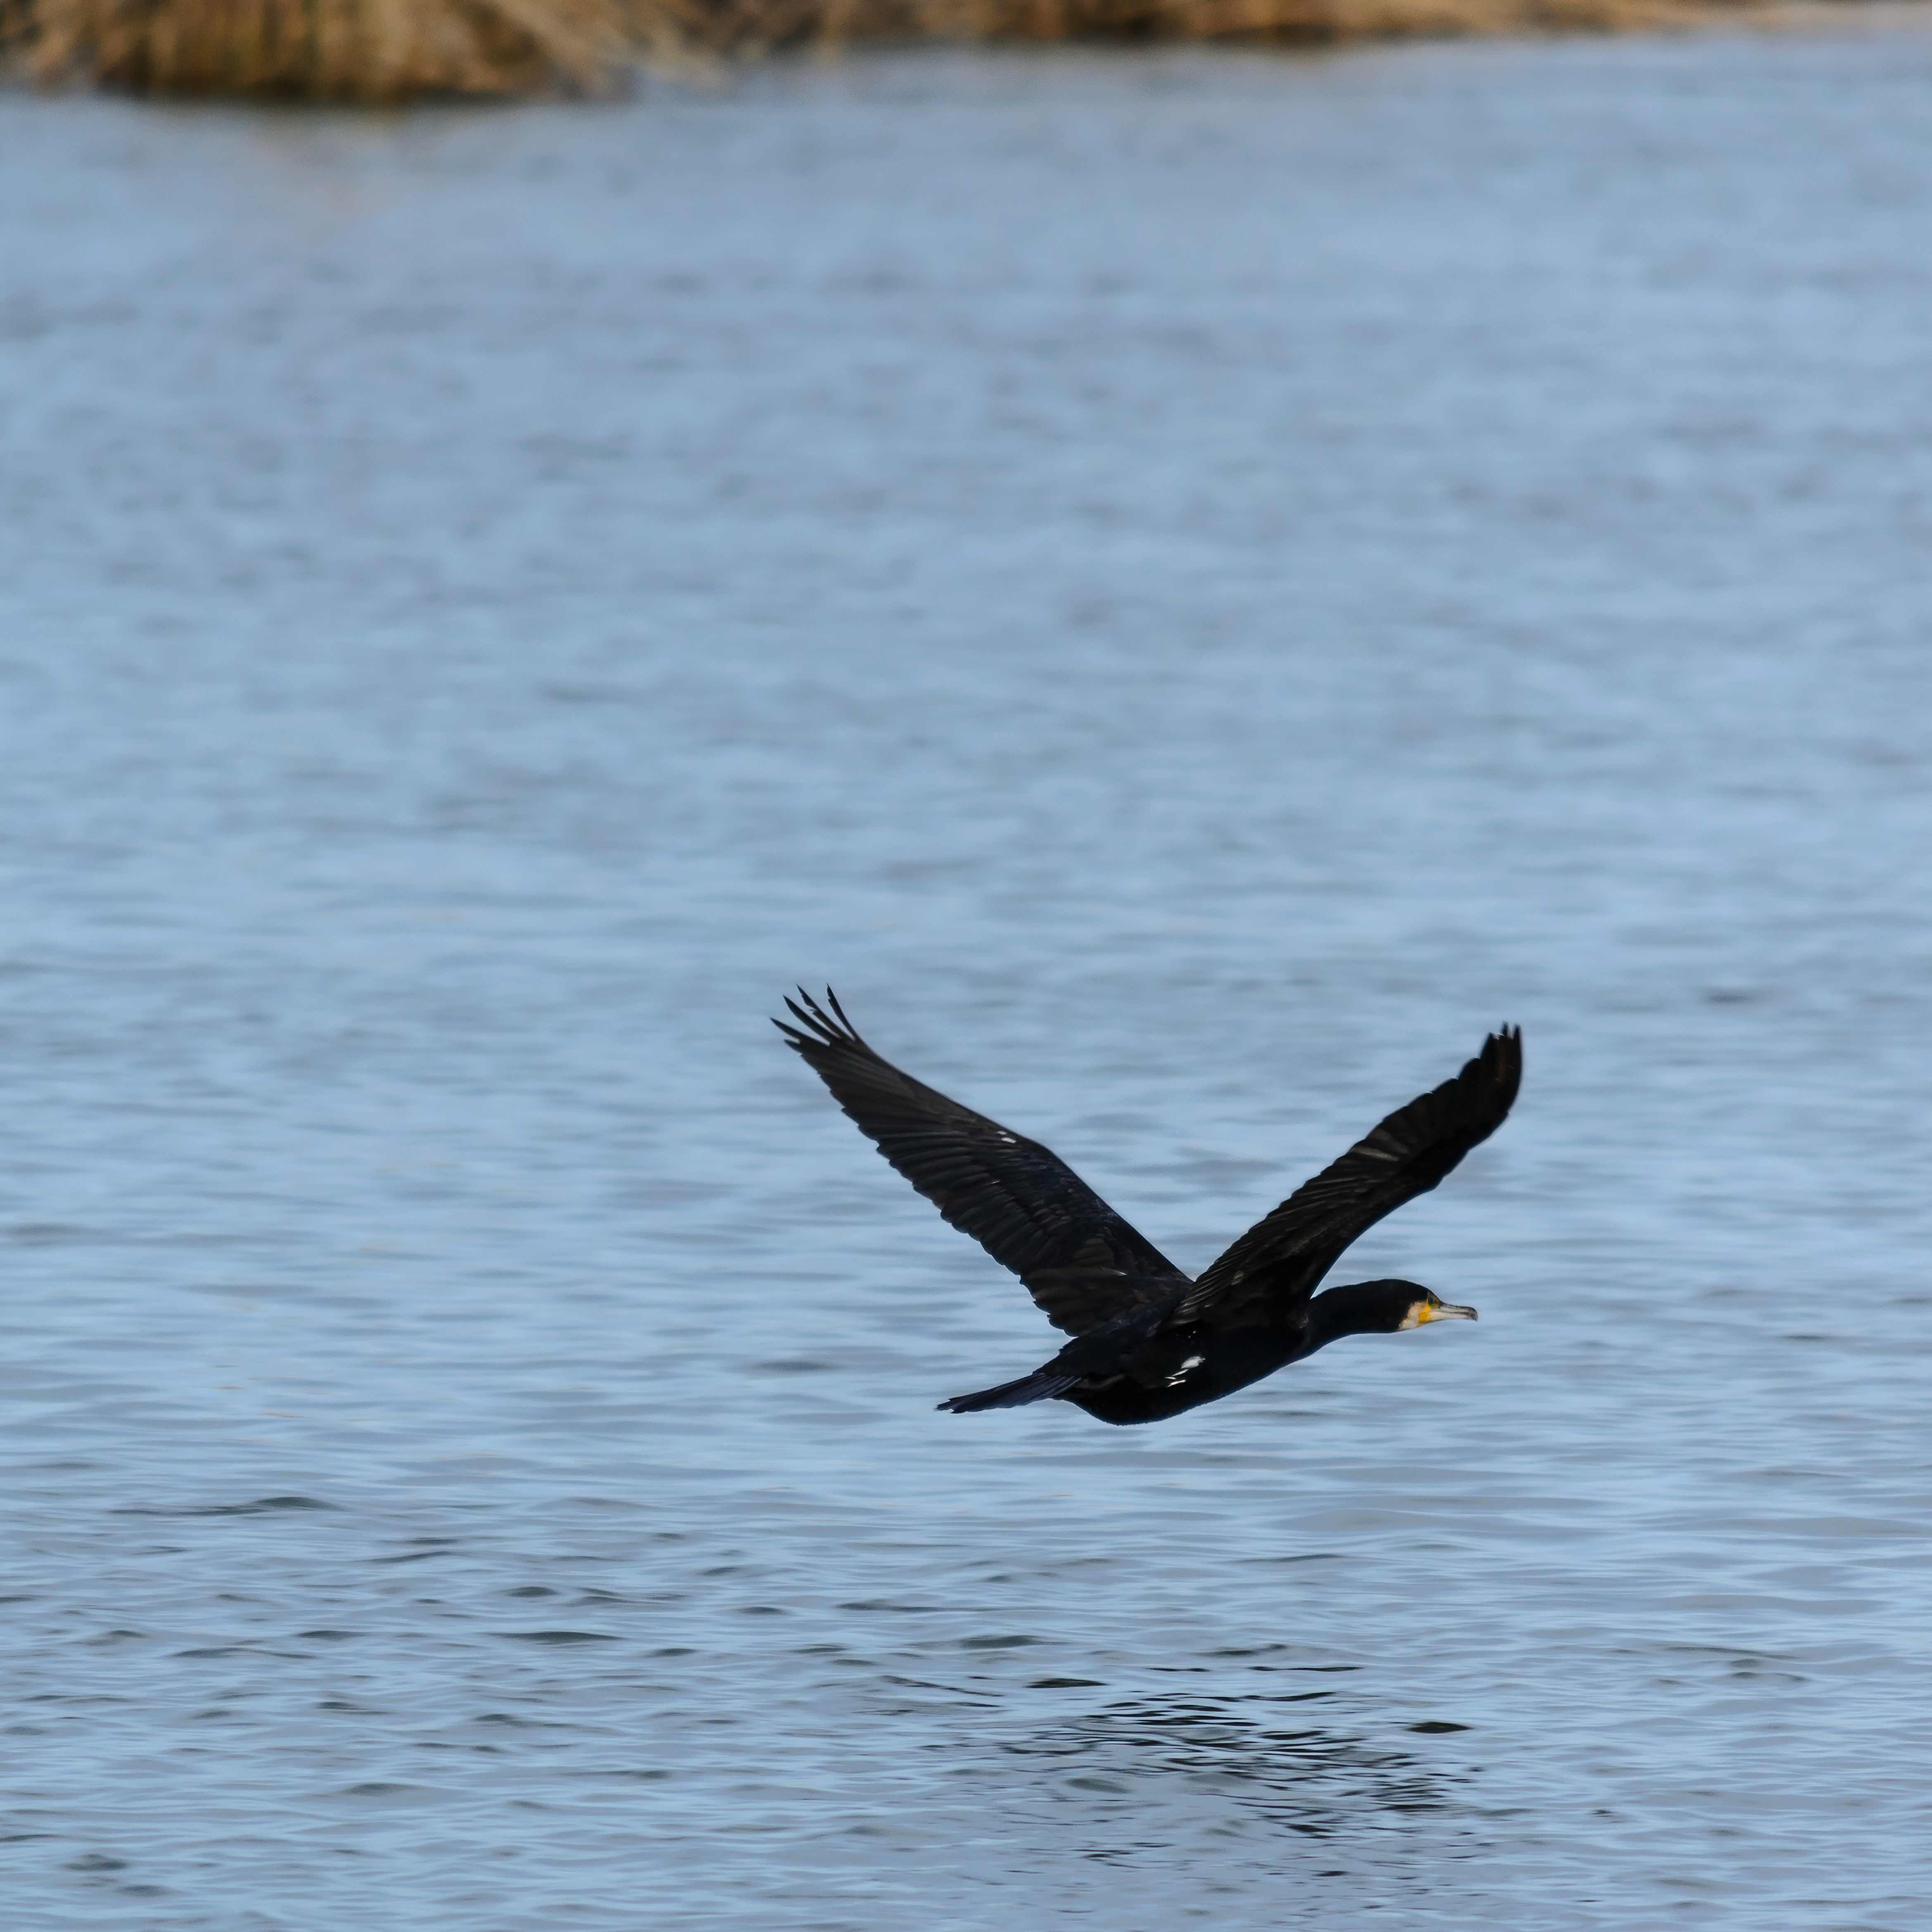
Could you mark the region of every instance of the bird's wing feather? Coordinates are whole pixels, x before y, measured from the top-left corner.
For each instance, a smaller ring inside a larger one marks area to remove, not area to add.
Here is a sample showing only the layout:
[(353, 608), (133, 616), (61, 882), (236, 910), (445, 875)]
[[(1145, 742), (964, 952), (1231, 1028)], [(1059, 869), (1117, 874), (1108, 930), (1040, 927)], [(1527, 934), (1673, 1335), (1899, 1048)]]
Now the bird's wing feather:
[(785, 1000), (797, 1024), (774, 1021), (790, 1045), (815, 1070), (842, 1108), (892, 1165), (951, 1224), (976, 1239), (994, 1258), (1019, 1276), (1048, 1319), (1066, 1333), (1081, 1334), (1159, 1300), (1171, 1300), (1189, 1280), (1045, 1147), (1019, 1136), (902, 1072), (859, 1036), (828, 988), (826, 1010), (800, 989), (800, 1000)]
[(1399, 1109), (1243, 1235), (1204, 1273), (1169, 1319), (1175, 1322), (1195, 1319), (1213, 1306), (1223, 1312), (1250, 1299), (1266, 1300), (1277, 1306), (1306, 1299), (1347, 1247), (1377, 1222), (1414, 1197), (1434, 1187), (1505, 1118), (1518, 1090), (1522, 1066), (1520, 1030), (1506, 1027), (1492, 1036), (1456, 1076)]

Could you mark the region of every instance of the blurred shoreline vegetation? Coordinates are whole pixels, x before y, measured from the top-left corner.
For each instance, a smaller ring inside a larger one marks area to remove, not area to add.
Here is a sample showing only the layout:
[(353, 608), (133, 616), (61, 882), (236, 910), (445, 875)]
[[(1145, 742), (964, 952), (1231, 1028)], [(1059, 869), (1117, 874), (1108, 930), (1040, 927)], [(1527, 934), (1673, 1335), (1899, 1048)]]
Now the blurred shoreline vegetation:
[(599, 96), (620, 93), (641, 68), (682, 69), (777, 50), (869, 43), (1220, 42), (1304, 46), (1377, 38), (1629, 30), (1768, 13), (1761, 0), (0, 0), (0, 72), (44, 88), (90, 85), (124, 92), (383, 104), (439, 97)]

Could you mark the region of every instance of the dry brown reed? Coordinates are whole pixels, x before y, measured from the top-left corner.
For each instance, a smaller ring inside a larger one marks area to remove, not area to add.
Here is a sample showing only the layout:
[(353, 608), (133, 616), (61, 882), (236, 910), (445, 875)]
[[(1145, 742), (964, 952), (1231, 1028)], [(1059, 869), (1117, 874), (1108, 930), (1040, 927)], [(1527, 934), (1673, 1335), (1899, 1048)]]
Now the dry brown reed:
[(602, 91), (614, 83), (632, 57), (633, 40), (625, 0), (0, 0), (0, 44), (11, 50), (14, 69), (43, 86), (80, 80), (140, 93), (262, 95), (377, 102), (442, 94), (510, 95), (539, 92)]
[(1237, 40), (1304, 44), (1400, 35), (1616, 29), (1678, 21), (1753, 0), (0, 0), (0, 56), (43, 86), (84, 82), (134, 92), (267, 95), (376, 102), (440, 94), (500, 95), (610, 92), (640, 62), (670, 64), (788, 46), (859, 41)]

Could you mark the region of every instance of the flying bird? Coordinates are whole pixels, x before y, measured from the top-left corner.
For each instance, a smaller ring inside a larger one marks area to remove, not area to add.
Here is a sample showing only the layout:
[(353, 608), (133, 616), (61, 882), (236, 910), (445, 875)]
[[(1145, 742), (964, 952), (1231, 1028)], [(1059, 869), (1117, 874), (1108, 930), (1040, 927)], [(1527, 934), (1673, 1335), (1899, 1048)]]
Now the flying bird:
[(1031, 1374), (938, 1405), (957, 1414), (1061, 1399), (1115, 1425), (1158, 1421), (1227, 1395), (1347, 1335), (1402, 1331), (1448, 1318), (1477, 1319), (1475, 1308), (1450, 1304), (1417, 1282), (1384, 1279), (1314, 1291), (1346, 1250), (1374, 1223), (1440, 1182), (1504, 1120), (1518, 1090), (1522, 1060), (1520, 1029), (1504, 1026), (1454, 1077), (1400, 1108), (1242, 1235), (1197, 1279), (1190, 1280), (1046, 1148), (944, 1096), (892, 1066), (860, 1036), (829, 988), (824, 1006), (800, 989), (785, 1002), (796, 1024), (773, 1022), (883, 1155), (944, 1216), (1019, 1277), (1048, 1319), (1073, 1339)]

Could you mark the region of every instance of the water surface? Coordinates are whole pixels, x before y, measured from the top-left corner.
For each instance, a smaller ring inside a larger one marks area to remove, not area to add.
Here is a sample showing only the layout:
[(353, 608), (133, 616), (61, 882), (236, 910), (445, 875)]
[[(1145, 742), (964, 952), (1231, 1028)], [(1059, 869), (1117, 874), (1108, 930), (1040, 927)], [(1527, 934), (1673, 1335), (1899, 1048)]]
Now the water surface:
[[(9, 1924), (232, 1932), (1013, 1928), (1904, 1928), (1931, 1879), (1932, 1293), (1925, 1267), (1932, 980), (1924, 555), (1932, 528), (1932, 40), (1846, 34), (1406, 49), (1309, 62), (1200, 54), (874, 58), (600, 108), (354, 118), (0, 97), (0, 1222), (7, 1287), (4, 1825)], [(1376, 1232), (1344, 1274), (1408, 1274), (1481, 1308), (1480, 1325), (1361, 1342), (1155, 1430), (1107, 1430), (1063, 1406), (956, 1419), (932, 1404), (1032, 1366), (1052, 1340), (1020, 1292), (874, 1156), (763, 1022), (799, 977), (832, 980), (884, 1051), (1058, 1150), (1191, 1267), (1507, 1018), (1526, 1027), (1529, 1078), (1515, 1118), (1442, 1190)]]

